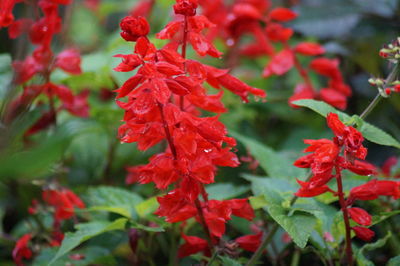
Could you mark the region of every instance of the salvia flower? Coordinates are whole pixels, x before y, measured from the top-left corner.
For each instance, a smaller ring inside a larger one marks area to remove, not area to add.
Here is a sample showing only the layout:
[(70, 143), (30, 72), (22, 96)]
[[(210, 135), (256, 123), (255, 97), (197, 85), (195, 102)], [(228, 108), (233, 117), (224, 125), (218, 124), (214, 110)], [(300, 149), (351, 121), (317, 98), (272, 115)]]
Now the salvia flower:
[(120, 34), (122, 38), (123, 38), (127, 41), (136, 42), (139, 37), (141, 37), (146, 36), (149, 32), (150, 28), (148, 23), (147, 20), (143, 17), (138, 17), (128, 16), (124, 18), (123, 18), (120, 23), (120, 27), (122, 31)]
[(33, 254), (31, 250), (28, 246), (29, 243), (32, 237), (32, 235), (30, 234), (26, 234), (17, 240), (19, 241), (17, 241), (12, 253), (12, 256), (16, 265), (20, 266), (24, 265), (22, 262), (23, 259), (29, 259), (31, 258)]

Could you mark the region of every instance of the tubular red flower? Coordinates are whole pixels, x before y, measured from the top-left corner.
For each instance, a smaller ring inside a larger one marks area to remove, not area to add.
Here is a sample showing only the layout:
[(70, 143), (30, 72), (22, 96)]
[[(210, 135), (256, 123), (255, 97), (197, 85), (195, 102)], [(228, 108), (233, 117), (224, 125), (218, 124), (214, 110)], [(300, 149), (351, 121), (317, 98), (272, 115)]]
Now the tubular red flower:
[(357, 226), (351, 228), (355, 233), (357, 237), (363, 240), (368, 242), (372, 240), (372, 239), (375, 235), (374, 231), (373, 231), (368, 228)]
[(368, 226), (371, 225), (372, 219), (371, 215), (363, 209), (355, 207), (351, 207), (353, 208), (348, 208), (348, 211), (351, 218), (353, 220), (357, 223), (364, 226)]
[(17, 240), (19, 241), (17, 241), (12, 253), (12, 256), (16, 265), (21, 266), (23, 265), (22, 260), (25, 259), (30, 259), (32, 256), (32, 252), (30, 248), (28, 246), (29, 241), (31, 240), (32, 236), (31, 234), (26, 234)]
[(122, 32), (120, 33), (121, 37), (125, 39), (127, 41), (136, 42), (139, 37), (141, 37), (145, 36), (149, 33), (150, 29), (150, 27), (147, 21), (144, 17), (136, 17), (128, 16), (121, 20), (120, 25)]
[(259, 233), (252, 235), (246, 235), (235, 239), (235, 242), (239, 244), (239, 246), (243, 249), (251, 252), (255, 252), (260, 245), (262, 240), (263, 233), (261, 230)]

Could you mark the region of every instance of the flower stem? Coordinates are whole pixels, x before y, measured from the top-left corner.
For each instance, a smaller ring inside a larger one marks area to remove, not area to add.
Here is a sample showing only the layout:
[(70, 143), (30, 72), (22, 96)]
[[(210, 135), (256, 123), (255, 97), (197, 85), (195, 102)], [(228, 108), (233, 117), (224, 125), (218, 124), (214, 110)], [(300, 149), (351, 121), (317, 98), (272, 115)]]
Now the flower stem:
[[(184, 59), (186, 59), (186, 50), (187, 44), (188, 26), (188, 22), (186, 14), (184, 17), (184, 26), (182, 43), (182, 47), (181, 54)], [(184, 110), (184, 96), (180, 96), (180, 109), (183, 110)], [(184, 69), (186, 73), (186, 62), (184, 62)]]
[(351, 231), (349, 219), (349, 216), (346, 204), (344, 197), (343, 188), (342, 182), (341, 171), (340, 167), (336, 165), (335, 168), (336, 173), (336, 177), (338, 192), (339, 201), (343, 215), (343, 217), (345, 225), (346, 235), (345, 233), (346, 241), (346, 249), (347, 265), (353, 265), (352, 247), (351, 244)]
[(251, 266), (256, 264), (259, 258), (262, 254), (265, 248), (266, 248), (273, 238), (274, 235), (277, 231), (279, 227), (279, 226), (276, 222), (271, 229), (271, 230), (260, 245), (249, 261), (247, 262), (246, 266)]
[(213, 250), (212, 237), (210, 233), (210, 231), (207, 225), (201, 205), (200, 200), (197, 198), (195, 201), (195, 205), (204, 231), (206, 235), (206, 239), (210, 250), (212, 254)]

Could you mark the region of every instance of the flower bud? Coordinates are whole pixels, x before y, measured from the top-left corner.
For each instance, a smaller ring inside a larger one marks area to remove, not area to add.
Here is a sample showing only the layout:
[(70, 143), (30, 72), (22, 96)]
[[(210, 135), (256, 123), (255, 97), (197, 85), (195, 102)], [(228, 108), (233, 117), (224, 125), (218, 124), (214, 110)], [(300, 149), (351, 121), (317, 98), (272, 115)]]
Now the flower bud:
[(197, 4), (197, 0), (177, 0), (177, 3), (173, 6), (175, 14), (179, 14), (187, 16), (194, 16), (196, 13)]
[(126, 16), (120, 23), (120, 27), (122, 31), (120, 34), (122, 38), (123, 38), (127, 41), (130, 41), (134, 42), (140, 37), (145, 36), (149, 33), (150, 29), (149, 25), (147, 21), (144, 17), (138, 17)]
[(348, 209), (349, 214), (352, 220), (361, 225), (367, 226), (371, 225), (372, 219), (371, 215), (369, 213), (362, 209), (360, 208), (354, 207)]
[(373, 231), (368, 228), (357, 226), (351, 228), (355, 233), (357, 237), (363, 240), (368, 242), (371, 241), (375, 234), (374, 231)]

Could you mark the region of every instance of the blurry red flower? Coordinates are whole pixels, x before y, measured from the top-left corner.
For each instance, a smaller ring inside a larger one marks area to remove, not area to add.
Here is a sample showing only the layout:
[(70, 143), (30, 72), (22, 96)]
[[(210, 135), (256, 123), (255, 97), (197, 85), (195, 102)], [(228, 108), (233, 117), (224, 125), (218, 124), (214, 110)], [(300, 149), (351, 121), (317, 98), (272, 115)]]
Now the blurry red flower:
[(24, 265), (22, 262), (23, 259), (30, 259), (32, 256), (32, 251), (29, 249), (28, 244), (32, 237), (32, 235), (30, 234), (26, 234), (17, 240), (17, 241), (12, 253), (13, 258), (16, 265), (20, 266)]
[(374, 231), (373, 231), (368, 228), (357, 226), (351, 228), (355, 233), (357, 237), (363, 240), (368, 242), (372, 240), (372, 239), (375, 235)]
[(247, 235), (240, 237), (235, 240), (235, 242), (239, 244), (239, 246), (243, 249), (251, 252), (255, 252), (260, 245), (262, 241), (263, 232), (261, 230), (259, 233), (252, 235)]
[(348, 211), (351, 219), (355, 221), (357, 223), (364, 226), (368, 226), (371, 225), (372, 219), (371, 215), (363, 209), (355, 207), (351, 207), (353, 208), (348, 208)]
[(122, 32), (120, 33), (121, 37), (128, 41), (136, 42), (139, 37), (141, 37), (145, 36), (149, 33), (150, 29), (150, 27), (147, 21), (144, 17), (137, 17), (127, 16), (121, 20), (120, 25)]

